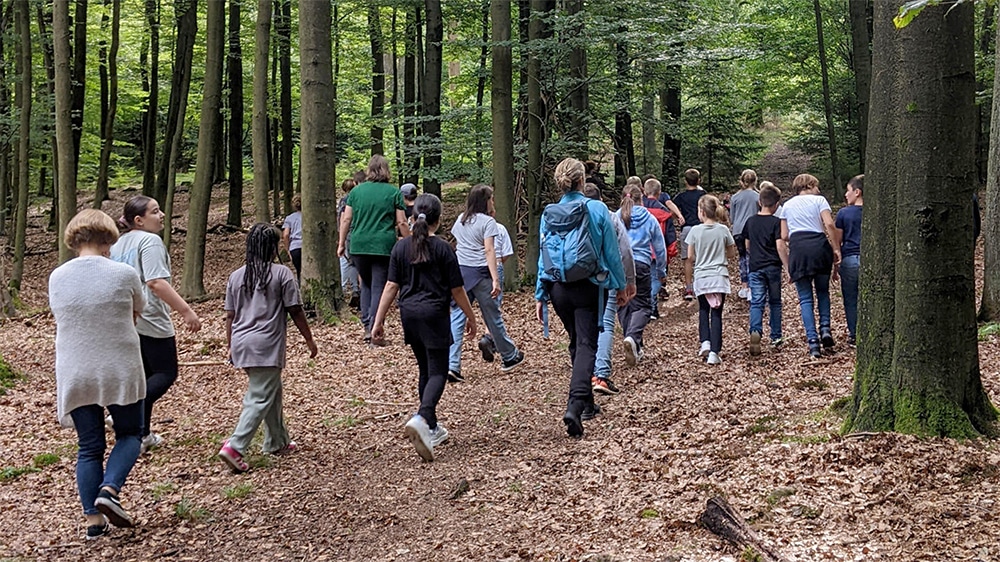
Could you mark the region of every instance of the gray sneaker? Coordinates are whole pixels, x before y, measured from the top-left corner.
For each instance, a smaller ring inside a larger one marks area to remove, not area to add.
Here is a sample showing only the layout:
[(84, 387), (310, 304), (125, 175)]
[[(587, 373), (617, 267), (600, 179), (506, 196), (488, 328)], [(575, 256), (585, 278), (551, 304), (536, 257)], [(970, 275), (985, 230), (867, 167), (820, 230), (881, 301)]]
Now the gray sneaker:
[(150, 451), (157, 448), (163, 444), (164, 440), (161, 436), (155, 433), (151, 433), (142, 439), (140, 451), (140, 456)]
[(635, 366), (638, 361), (638, 357), (639, 353), (637, 344), (632, 337), (625, 337), (624, 341), (625, 361), (628, 366)]
[(433, 441), (430, 429), (425, 419), (418, 414), (413, 416), (406, 424), (404, 428), (404, 433), (414, 446), (419, 456), (426, 461), (430, 462), (434, 460), (433, 449)]
[(442, 424), (438, 423), (436, 427), (430, 430), (431, 441), (432, 447), (435, 448), (447, 441), (449, 437), (448, 431)]

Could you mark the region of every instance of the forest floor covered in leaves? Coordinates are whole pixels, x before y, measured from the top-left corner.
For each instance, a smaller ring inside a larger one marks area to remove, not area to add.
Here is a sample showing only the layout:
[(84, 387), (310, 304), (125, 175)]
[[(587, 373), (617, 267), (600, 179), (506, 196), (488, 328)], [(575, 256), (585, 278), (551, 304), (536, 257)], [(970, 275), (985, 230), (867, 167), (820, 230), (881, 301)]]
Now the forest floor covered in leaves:
[[(156, 408), (152, 427), (166, 438), (165, 446), (139, 459), (121, 497), (140, 525), (87, 543), (74, 481), (76, 438), (73, 430), (60, 428), (55, 418), (54, 323), (47, 310), (46, 280), (57, 259), (41, 214), (33, 214), (21, 317), (0, 325), (0, 354), (24, 376), (0, 400), (0, 560), (584, 560), (695, 561), (739, 560), (745, 555), (695, 523), (709, 498), (721, 494), (749, 520), (764, 541), (790, 560), (1000, 560), (998, 501), (1000, 454), (996, 441), (924, 439), (898, 435), (840, 436), (843, 410), (851, 390), (854, 353), (847, 345), (839, 290), (834, 293), (835, 352), (819, 361), (809, 360), (792, 287), (784, 290), (786, 345), (751, 358), (747, 350), (747, 305), (734, 297), (726, 304), (723, 365), (707, 366), (697, 356), (697, 306), (678, 297), (680, 262), (671, 265), (670, 298), (661, 303), (662, 318), (648, 325), (646, 358), (636, 367), (625, 367), (620, 340), (616, 342), (614, 379), (623, 393), (598, 399), (604, 414), (587, 423), (583, 440), (568, 439), (562, 422), (570, 370), (565, 333), (556, 319), (550, 339), (542, 339), (529, 289), (505, 296), (504, 313), (512, 338), (528, 353), (524, 365), (508, 375), (479, 358), (472, 341), (465, 344), (462, 383), (447, 386), (438, 414), (452, 435), (431, 464), (422, 462), (401, 432), (416, 405), (416, 365), (394, 317), (386, 328), (391, 346), (367, 349), (357, 319), (312, 327), (321, 354), (312, 361), (298, 333), (290, 328), (283, 411), (299, 452), (280, 458), (251, 454), (251, 472), (234, 476), (214, 455), (237, 421), (247, 377), (223, 363), (225, 343), (222, 297), (226, 276), (243, 262), (243, 234), (216, 229), (208, 236), (205, 283), (211, 298), (194, 305), (204, 323), (198, 334), (177, 330), (181, 362), (207, 364), (182, 367), (178, 382)], [(980, 344), (984, 386), (995, 401), (1000, 394), (1000, 345), (995, 337)], [(181, 275), (185, 199), (176, 208), (173, 272)], [(226, 220), (222, 189), (208, 219), (210, 228)], [(104, 208), (116, 218), (129, 192), (115, 192)]]

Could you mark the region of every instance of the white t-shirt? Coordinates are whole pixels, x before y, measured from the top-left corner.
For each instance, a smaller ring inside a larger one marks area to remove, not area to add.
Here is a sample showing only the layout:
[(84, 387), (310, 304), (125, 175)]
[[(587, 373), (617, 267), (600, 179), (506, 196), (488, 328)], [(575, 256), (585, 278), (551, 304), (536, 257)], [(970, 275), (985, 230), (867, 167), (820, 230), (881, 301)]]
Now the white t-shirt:
[(141, 230), (132, 230), (122, 235), (116, 243), (111, 247), (110, 256), (112, 260), (132, 266), (137, 272), (143, 285), (143, 289), (146, 305), (136, 323), (137, 332), (145, 337), (166, 338), (176, 335), (170, 316), (170, 308), (149, 289), (147, 282), (158, 279), (164, 279), (169, 284), (171, 280), (170, 260), (165, 245), (159, 235)]
[(495, 219), (486, 214), (478, 213), (470, 218), (466, 223), (462, 225), (463, 213), (457, 218), (451, 232), (456, 241), (456, 253), (459, 265), (469, 267), (486, 267), (485, 238), (494, 238), (494, 246), (496, 250), (495, 239), (498, 235), (497, 223)]
[(514, 251), (512, 246), (512, 242), (506, 227), (502, 224), (497, 222), (498, 233), (494, 240), (498, 266), (503, 264), (503, 258), (513, 255)]
[(810, 232), (823, 233), (824, 231), (821, 215), (822, 211), (831, 211), (831, 207), (824, 196), (811, 194), (800, 194), (791, 198), (775, 213), (778, 218), (786, 221), (789, 235), (799, 232)]

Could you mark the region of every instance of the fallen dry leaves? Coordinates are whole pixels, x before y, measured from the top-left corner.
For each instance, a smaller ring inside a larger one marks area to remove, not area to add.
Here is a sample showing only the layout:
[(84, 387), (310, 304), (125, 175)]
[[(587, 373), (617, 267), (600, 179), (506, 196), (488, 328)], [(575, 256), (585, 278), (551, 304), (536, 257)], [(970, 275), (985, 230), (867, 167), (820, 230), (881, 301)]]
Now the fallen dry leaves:
[[(509, 330), (528, 355), (525, 365), (510, 375), (478, 359), (473, 343), (466, 342), (463, 369), (467, 383), (448, 386), (438, 412), (452, 436), (433, 463), (422, 463), (402, 435), (401, 426), (416, 407), (416, 366), (394, 319), (387, 330), (394, 344), (374, 351), (363, 346), (357, 321), (313, 328), (321, 355), (311, 362), (298, 334), (290, 329), (289, 364), (285, 374), (284, 414), (301, 451), (281, 459), (251, 455), (254, 471), (234, 476), (213, 455), (238, 418), (246, 376), (223, 365), (184, 366), (178, 383), (157, 406), (153, 427), (166, 438), (165, 447), (139, 459), (122, 494), (140, 525), (87, 544), (74, 484), (75, 434), (55, 422), (52, 317), (46, 313), (45, 283), (56, 256), (47, 249), (53, 235), (41, 232), (42, 216), (34, 216), (24, 302), (27, 316), (0, 326), (0, 353), (28, 377), (0, 399), (0, 469), (31, 466), (36, 455), (58, 455), (56, 463), (0, 483), (0, 557), (36, 560), (116, 559), (231, 560), (738, 560), (742, 554), (694, 523), (709, 497), (722, 493), (775, 550), (792, 560), (994, 560), (1000, 558), (996, 512), (1000, 455), (994, 442), (921, 439), (899, 435), (840, 437), (841, 414), (830, 405), (850, 392), (854, 353), (839, 341), (835, 354), (819, 362), (808, 361), (793, 290), (784, 291), (786, 346), (751, 359), (746, 350), (747, 306), (733, 299), (726, 306), (723, 366), (711, 368), (697, 359), (697, 305), (677, 298), (679, 263), (672, 268), (671, 298), (660, 305), (664, 316), (647, 328), (647, 357), (638, 367), (626, 368), (617, 347), (614, 379), (623, 390), (620, 396), (599, 398), (605, 414), (587, 423), (583, 440), (569, 440), (560, 422), (570, 375), (566, 337), (556, 320), (550, 340), (542, 339), (529, 291), (506, 296), (504, 308)], [(205, 326), (197, 335), (179, 331), (181, 362), (222, 360), (224, 320), (221, 298), (195, 304)], [(221, 296), (226, 276), (243, 259), (242, 233), (209, 235), (206, 289)], [(981, 343), (984, 384), (993, 397), (999, 388), (997, 342)], [(221, 191), (210, 216), (210, 226), (225, 220)], [(179, 235), (173, 250), (175, 273), (181, 270), (183, 235)], [(844, 327), (839, 295), (834, 297), (835, 326)], [(128, 193), (117, 193), (106, 209), (118, 209)]]

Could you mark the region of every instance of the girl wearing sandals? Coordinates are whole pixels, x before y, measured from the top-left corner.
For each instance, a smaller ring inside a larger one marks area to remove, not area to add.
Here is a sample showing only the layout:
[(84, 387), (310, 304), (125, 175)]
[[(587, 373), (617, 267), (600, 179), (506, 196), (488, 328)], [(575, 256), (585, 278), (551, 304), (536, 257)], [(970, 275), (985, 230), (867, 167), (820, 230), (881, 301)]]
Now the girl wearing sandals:
[(132, 198), (125, 204), (119, 226), (127, 230), (110, 249), (110, 256), (112, 260), (130, 265), (137, 271), (144, 286), (146, 305), (135, 324), (139, 334), (147, 391), (144, 403), (144, 419), (142, 433), (142, 453), (161, 445), (163, 441), (161, 436), (151, 431), (152, 407), (174, 383), (178, 375), (178, 361), (174, 326), (170, 316), (171, 309), (181, 314), (185, 326), (193, 333), (201, 329), (201, 322), (197, 314), (172, 287), (169, 253), (160, 236), (164, 226), (164, 215), (155, 199), (140, 195)]
[(274, 263), (277, 257), (280, 234), (276, 228), (266, 223), (258, 223), (252, 227), (247, 236), (246, 264), (231, 274), (228, 280), (225, 300), (227, 339), (230, 360), (234, 366), (245, 370), (249, 380), (239, 421), (231, 437), (224, 442), (218, 456), (236, 472), (246, 472), (249, 468), (243, 457), (259, 425), (263, 422), (265, 429), (263, 447), (264, 453), (281, 454), (295, 451), (298, 445), (290, 439), (283, 421), (281, 372), (285, 364), (286, 346), (286, 314), (290, 316), (304, 338), (312, 358), (318, 351), (304, 313), (294, 273), (286, 266)]
[[(406, 423), (404, 432), (414, 445), (417, 452), (425, 461), (433, 461), (435, 448), (448, 439), (448, 431), (437, 421), (436, 408), (445, 387), (451, 334), (449, 330), (449, 309), (453, 298), (467, 317), (472, 318), (471, 305), (464, 289), (462, 276), (454, 250), (445, 242), (434, 235), (440, 224), (441, 202), (434, 194), (422, 194), (417, 197), (413, 207), (414, 219), (411, 236), (398, 241), (391, 252), (387, 283), (374, 320), (372, 336), (375, 343), (384, 339), (384, 319), (397, 294), (405, 343), (411, 346), (419, 368), (418, 394), (420, 401), (419, 411)], [(476, 337), (475, 321), (466, 323), (466, 332), (470, 338)]]
[[(115, 222), (101, 211), (86, 208), (68, 223), (65, 233), (66, 244), (77, 252), (78, 256), (55, 269), (49, 277), (49, 301), (57, 326), (55, 346), (58, 417), (62, 425), (75, 427), (79, 445), (76, 470), (77, 487), (87, 523), (86, 539), (96, 539), (108, 532), (108, 521), (118, 527), (131, 527), (135, 523), (118, 501), (118, 495), (139, 454), (143, 421), (143, 398), (146, 393), (146, 381), (143, 376), (139, 337), (133, 321), (145, 306), (141, 280), (133, 268), (107, 259), (110, 247), (119, 238)], [(115, 443), (105, 465), (105, 407), (111, 413), (115, 434)]]

